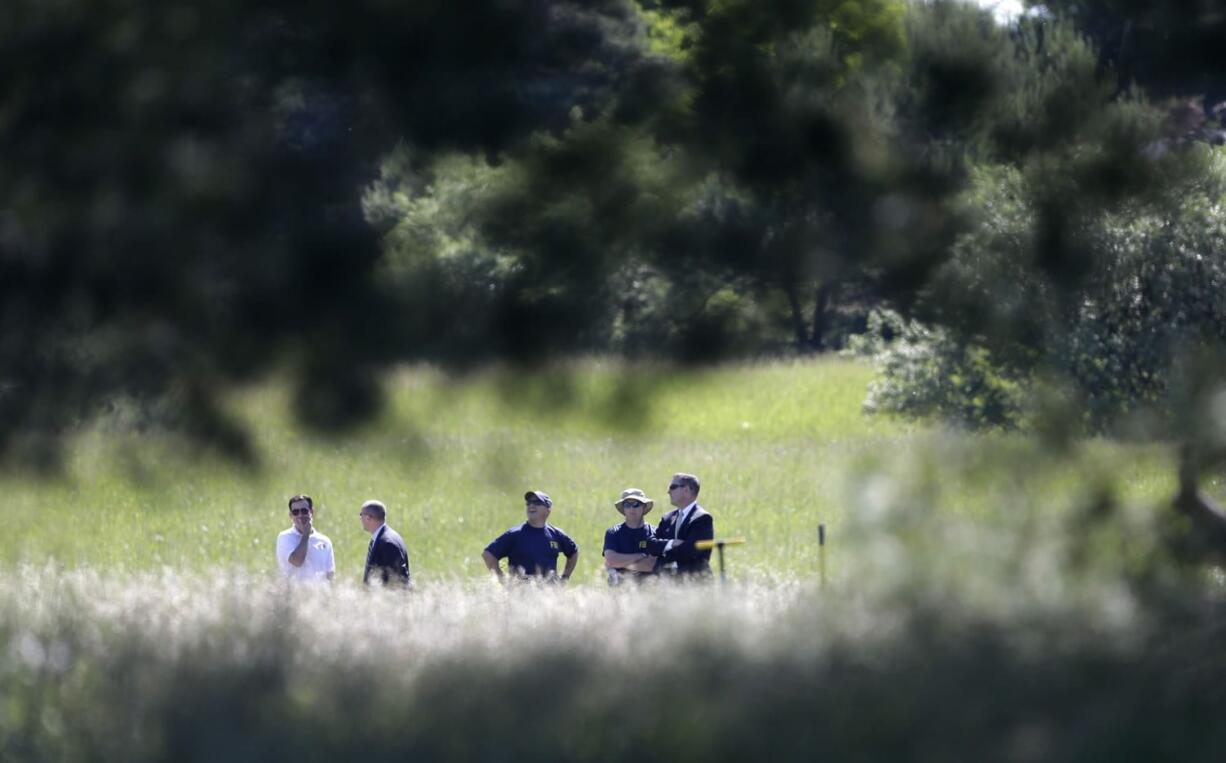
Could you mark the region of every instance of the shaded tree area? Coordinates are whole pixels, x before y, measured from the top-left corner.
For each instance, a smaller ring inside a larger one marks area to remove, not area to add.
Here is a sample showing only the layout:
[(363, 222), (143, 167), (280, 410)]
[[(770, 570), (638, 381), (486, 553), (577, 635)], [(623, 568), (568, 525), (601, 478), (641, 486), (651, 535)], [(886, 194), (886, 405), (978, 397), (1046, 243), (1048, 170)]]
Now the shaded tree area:
[[(1100, 431), (1178, 442), (1180, 485), (1176, 506), (1198, 531), (1187, 536), (1222, 548), (1223, 511), (1199, 493), (1200, 474), (1221, 464), (1220, 419), (1212, 401), (1220, 394), (1226, 336), (1220, 292), (1223, 268), (1222, 201), (1226, 199), (1221, 151), (1212, 147), (1201, 96), (1215, 86), (1217, 49), (1194, 42), (1217, 29), (1222, 13), (1211, 3), (1167, 26), (1161, 8), (1132, 16), (1126, 4), (1048, 4), (1048, 13), (1019, 22), (1013, 34), (1021, 60), (1038, 64), (997, 70), (1015, 72), (1014, 98), (991, 121), (960, 202), (967, 221), (950, 250), (950, 257), (919, 290), (914, 322), (888, 321), (905, 340), (881, 354), (886, 375), (870, 397), (872, 407), (920, 415), (948, 415), (974, 426), (1024, 426), (1063, 438)], [(1102, 38), (1097, 23), (1112, 14), (1137, 30), (1148, 53), (1093, 48), (1091, 40)], [(1186, 44), (1186, 56), (1175, 66), (1175, 51)]]
[(1213, 105), (1226, 99), (1226, 51), (1220, 43), (1226, 34), (1226, 17), (1220, 3), (1204, 0), (1193, 2), (1137, 2), (1133, 0), (1055, 0), (1050, 2), (1030, 2), (1030, 6), (1047, 10), (1071, 21), (1095, 44), (1103, 64), (1111, 69), (1123, 88), (1137, 84), (1157, 98), (1199, 95)]
[[(302, 419), (321, 428), (341, 427), (378, 407), (377, 370), (402, 358), (530, 358), (592, 346), (592, 334), (608, 324), (612, 275), (624, 274), (629, 295), (641, 266), (706, 282), (665, 301), (670, 315), (699, 315), (680, 330), (686, 357), (717, 356), (730, 341), (720, 313), (701, 315), (729, 282), (786, 286), (802, 267), (796, 244), (761, 246), (761, 240), (806, 242), (819, 214), (802, 201), (794, 212), (767, 180), (799, 151), (793, 185), (822, 172), (868, 201), (881, 190), (840, 158), (849, 131), (834, 123), (825, 105), (791, 95), (813, 76), (828, 86), (871, 57), (897, 50), (898, 5), (871, 5), (880, 18), (842, 20), (846, 32), (831, 32), (835, 6), (821, 3), (635, 5), (624, 1), (389, 6), (383, 3), (169, 3), (115, 2), (93, 4), (17, 2), (0, 11), (0, 59), (12, 73), (0, 94), (4, 151), (0, 286), (4, 312), (0, 364), (0, 433), (5, 452), (53, 460), (60, 434), (117, 400), (132, 400), (158, 420), (242, 454), (246, 439), (217, 408), (217, 392), (276, 368), (289, 368)], [(419, 168), (453, 152), (476, 157), (507, 178), (500, 195), (481, 200), (480, 252), (513, 252), (509, 278), (485, 289), (478, 272), (461, 280), (431, 264), (399, 280), (383, 278), (379, 237), (362, 210), (363, 193), (394, 146), (405, 146)], [(738, 143), (772, 121), (780, 124), (741, 155)], [(800, 221), (768, 230), (767, 214)], [(833, 238), (865, 229), (843, 220)], [(655, 189), (648, 169), (667, 156)], [(637, 322), (644, 347), (658, 336)], [(722, 171), (750, 190), (718, 181)]]
[[(654, 113), (643, 114), (634, 90), (621, 93), (602, 111), (575, 109), (568, 129), (532, 141), (478, 167), (446, 156), (435, 165), (401, 156), (377, 186), (370, 205), (377, 218), (396, 228), (390, 241), (391, 261), (411, 282), (440, 267), (429, 246), (442, 239), (453, 242), (437, 281), (474, 286), (463, 300), (475, 321), (501, 326), (529, 324), (522, 314), (509, 321), (496, 304), (535, 305), (549, 316), (538, 323), (570, 332), (582, 322), (584, 346), (708, 361), (786, 343), (802, 349), (824, 349), (830, 336), (848, 332), (835, 308), (850, 299), (875, 300), (886, 294), (904, 295), (947, 246), (952, 229), (941, 202), (958, 183), (913, 146), (922, 138), (893, 118), (910, 63), (903, 3), (862, 3), (851, 17), (845, 3), (644, 3), (648, 46), (672, 74)], [(941, 92), (911, 94), (917, 121), (940, 111)], [(532, 331), (529, 351), (542, 352), (541, 332)], [(456, 194), (463, 198), (464, 212), (457, 215)], [(985, 27), (986, 17), (968, 10)]]
[(301, 416), (315, 426), (337, 427), (371, 412), (378, 403), (376, 369), (401, 355), (398, 297), (375, 279), (379, 239), (361, 215), (361, 190), (398, 139), (423, 147), (497, 152), (533, 130), (563, 123), (570, 107), (593, 102), (650, 63), (634, 50), (633, 9), (623, 3), (412, 4), (295, 2), (144, 3), (115, 0), (97, 3), (8, 2), (0, 12), (0, 60), (8, 73), (0, 93), (2, 154), (0, 253), (0, 448), (36, 460), (54, 457), (60, 433), (117, 398), (131, 398), (188, 433), (243, 453), (244, 433), (225, 421), (216, 406), (218, 391), (278, 366), (292, 369)]
[[(1152, 269), (1145, 245), (1117, 254), (1150, 235), (1187, 248), (1168, 214), (1213, 214), (1217, 176), (1201, 149), (1163, 145), (1163, 112), (1120, 82), (1092, 45), (1055, 12), (1005, 29), (980, 10), (955, 3), (631, 0), (432, 4), (348, 3), (43, 3), (22, 0), (0, 10), (0, 60), (11, 73), (0, 92), (2, 222), (0, 226), (0, 442), (9, 454), (53, 459), (61, 434), (117, 400), (133, 400), (153, 418), (243, 454), (244, 434), (220, 413), (218, 393), (274, 370), (289, 370), (301, 419), (319, 428), (342, 428), (378, 409), (380, 370), (402, 360), (431, 359), (458, 367), (495, 358), (531, 363), (592, 347), (704, 362), (782, 344), (817, 350), (838, 339), (848, 303), (886, 302), (955, 338), (956, 346), (982, 348), (1020, 380), (1051, 372), (1063, 379), (1122, 379), (1100, 346), (1140, 348), (1139, 334), (1091, 330), (1128, 316), (1125, 301), (1156, 292), (1147, 285), (1123, 288)], [(1158, 369), (1175, 368), (1187, 353), (1162, 350)], [(1207, 12), (1185, 25), (1200, 35), (1216, 17)], [(1166, 388), (1159, 382), (1123, 394), (1152, 398)], [(1176, 288), (1163, 303), (1178, 314), (1184, 302)], [(1100, 405), (1104, 421), (1129, 407)], [(1194, 273), (1171, 284), (1204, 283)]]

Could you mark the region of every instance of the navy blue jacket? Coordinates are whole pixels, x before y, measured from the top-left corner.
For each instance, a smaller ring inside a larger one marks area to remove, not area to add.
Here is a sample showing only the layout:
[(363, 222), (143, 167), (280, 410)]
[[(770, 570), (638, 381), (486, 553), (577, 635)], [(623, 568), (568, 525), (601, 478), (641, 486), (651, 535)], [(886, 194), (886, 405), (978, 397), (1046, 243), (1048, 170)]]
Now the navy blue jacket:
[[(648, 552), (654, 556), (659, 556), (663, 564), (676, 563), (678, 573), (702, 575), (711, 575), (709, 561), (711, 554), (711, 549), (700, 551), (694, 546), (698, 540), (709, 540), (714, 538), (713, 517), (700, 506), (697, 504), (677, 533), (676, 524), (681, 511), (677, 508), (665, 514), (656, 528), (653, 539), (648, 540)], [(675, 546), (665, 554), (664, 549), (668, 541), (675, 538), (686, 542), (679, 546)]]
[(556, 574), (557, 558), (560, 553), (569, 558), (578, 552), (578, 546), (565, 532), (547, 523), (543, 528), (535, 528), (526, 522), (511, 528), (488, 545), (485, 550), (497, 559), (509, 558), (508, 572), (514, 575), (534, 575), (551, 576)]
[(400, 535), (389, 526), (384, 525), (377, 533), (373, 546), (369, 551), (363, 577), (365, 583), (371, 582), (372, 576), (386, 585), (390, 583), (405, 586), (410, 585), (410, 574), (406, 547)]

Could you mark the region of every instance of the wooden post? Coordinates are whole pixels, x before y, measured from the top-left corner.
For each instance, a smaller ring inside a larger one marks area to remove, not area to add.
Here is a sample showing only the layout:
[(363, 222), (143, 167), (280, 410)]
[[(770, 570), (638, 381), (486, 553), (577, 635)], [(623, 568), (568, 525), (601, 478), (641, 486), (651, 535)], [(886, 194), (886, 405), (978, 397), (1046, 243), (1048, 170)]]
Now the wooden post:
[(718, 553), (721, 583), (726, 582), (726, 575), (724, 563), (724, 549), (725, 545), (739, 545), (745, 543), (744, 538), (731, 538), (729, 539), (720, 539), (702, 540), (695, 543), (696, 548), (700, 550), (718, 549)]
[(825, 590), (826, 584), (826, 533), (824, 524), (819, 524), (818, 530), (819, 550), (819, 571), (820, 587)]

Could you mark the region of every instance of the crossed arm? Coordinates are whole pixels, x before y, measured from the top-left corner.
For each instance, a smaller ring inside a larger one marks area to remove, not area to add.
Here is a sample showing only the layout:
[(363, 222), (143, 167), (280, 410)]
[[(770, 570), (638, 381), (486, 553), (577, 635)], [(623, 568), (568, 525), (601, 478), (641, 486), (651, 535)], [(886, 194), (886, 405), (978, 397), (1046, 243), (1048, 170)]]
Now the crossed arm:
[(651, 572), (656, 563), (656, 559), (645, 553), (623, 553), (611, 550), (604, 550), (605, 568), (622, 569), (640, 572)]
[(648, 541), (648, 552), (666, 562), (687, 562), (698, 558), (705, 553), (696, 547), (696, 541), (714, 539), (713, 518), (709, 513), (694, 520), (686, 533), (688, 537), (684, 540), (670, 540), (659, 538)]

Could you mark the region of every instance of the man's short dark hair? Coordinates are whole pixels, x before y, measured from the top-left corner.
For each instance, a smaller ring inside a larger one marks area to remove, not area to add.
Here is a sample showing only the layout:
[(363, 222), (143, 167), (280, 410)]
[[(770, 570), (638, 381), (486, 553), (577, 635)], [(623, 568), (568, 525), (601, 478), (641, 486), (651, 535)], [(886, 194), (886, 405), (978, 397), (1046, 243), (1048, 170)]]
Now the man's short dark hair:
[(696, 497), (700, 490), (700, 484), (698, 479), (695, 475), (684, 473), (678, 473), (674, 475), (673, 480), (679, 484), (684, 485), (692, 490)]
[(298, 502), (305, 501), (313, 511), (313, 500), (309, 495), (303, 494), (298, 494), (289, 499), (288, 506), (292, 511), (293, 503)]
[(375, 500), (369, 500), (362, 505), (360, 512), (367, 514), (383, 522), (386, 517), (386, 507), (382, 502)]

